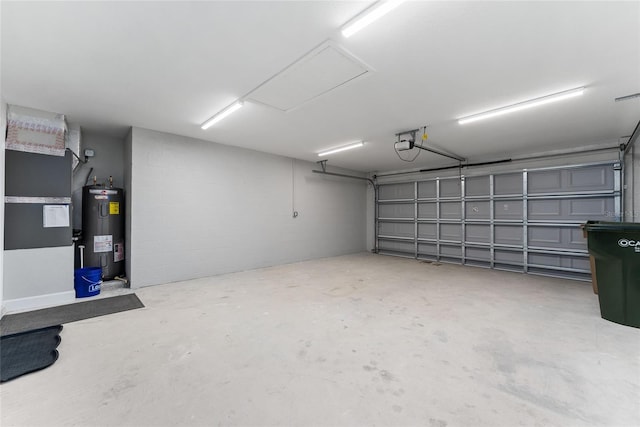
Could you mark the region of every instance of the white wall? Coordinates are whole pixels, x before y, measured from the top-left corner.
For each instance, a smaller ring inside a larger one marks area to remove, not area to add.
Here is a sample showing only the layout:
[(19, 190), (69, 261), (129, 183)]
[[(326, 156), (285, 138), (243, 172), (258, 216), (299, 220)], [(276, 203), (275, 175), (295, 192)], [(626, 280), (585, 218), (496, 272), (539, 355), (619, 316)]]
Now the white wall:
[(73, 246), (54, 247), (30, 249), (21, 249), (4, 251), (4, 281), (6, 285), (4, 291), (4, 303), (7, 311), (16, 311), (74, 302), (75, 298), (73, 268)]
[[(311, 172), (316, 164), (164, 133), (134, 128), (131, 135), (130, 220), (130, 277), (133, 287), (138, 287), (298, 261), (366, 250), (366, 182), (318, 175)], [(293, 208), (300, 213), (296, 219), (292, 217)]]
[(123, 173), (125, 193), (125, 275), (130, 278), (131, 266), (131, 252), (129, 248), (131, 248), (131, 225), (132, 221), (130, 208), (131, 204), (132, 184), (131, 186), (132, 166), (132, 129), (130, 129), (124, 140), (123, 151), (123, 164), (124, 168)]

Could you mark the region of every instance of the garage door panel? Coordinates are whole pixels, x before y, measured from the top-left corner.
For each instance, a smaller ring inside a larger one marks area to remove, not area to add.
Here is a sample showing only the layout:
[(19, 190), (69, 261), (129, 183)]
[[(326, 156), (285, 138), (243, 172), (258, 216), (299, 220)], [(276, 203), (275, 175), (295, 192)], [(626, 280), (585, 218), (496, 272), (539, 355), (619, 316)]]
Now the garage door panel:
[(441, 240), (461, 241), (462, 231), (462, 224), (441, 224), (440, 237)]
[(414, 199), (414, 185), (411, 183), (404, 183), (400, 184), (392, 184), (380, 185), (378, 192), (378, 196), (380, 200), (410, 199)]
[(519, 195), (523, 193), (523, 179), (521, 173), (515, 173), (511, 174), (502, 174), (494, 176), (494, 195), (510, 195), (517, 194)]
[(496, 244), (509, 245), (523, 245), (523, 226), (499, 225), (495, 225), (494, 230), (494, 241)]
[(568, 227), (569, 238), (567, 244), (569, 247), (573, 247), (577, 249), (584, 248), (582, 249), (587, 249), (587, 240), (584, 236), (583, 230), (579, 227)]
[(414, 204), (383, 204), (379, 205), (378, 215), (382, 218), (396, 218), (413, 219), (414, 215)]
[(614, 220), (621, 207), (620, 187), (621, 173), (615, 162), (544, 169), (531, 169), (508, 173), (448, 178), (437, 178), (398, 184), (383, 185), (378, 206), (378, 245), (383, 253), (500, 269), (584, 280), (591, 278), (587, 244), (579, 225), (588, 220)]
[(577, 193), (587, 191), (591, 192), (596, 191), (605, 191), (614, 189), (614, 171), (611, 165), (595, 165), (575, 168), (534, 171), (528, 173), (528, 194), (545, 193)]
[(568, 221), (583, 222), (589, 220), (605, 220), (611, 218), (611, 213), (614, 212), (614, 198), (608, 196), (604, 197), (575, 198), (559, 199), (533, 199), (528, 201), (528, 221)]
[(552, 270), (543, 268), (534, 267), (528, 267), (527, 273), (537, 275), (549, 276), (553, 277), (570, 279), (591, 282), (591, 276), (590, 272), (567, 271), (562, 269), (556, 269)]
[(472, 200), (465, 203), (465, 217), (470, 220), (474, 219), (483, 220), (490, 220), (490, 211), (491, 201), (482, 201)]
[(589, 271), (590, 267), (589, 258), (586, 256), (582, 257), (578, 256), (558, 254), (551, 254), (529, 253), (528, 256), (528, 264), (535, 265), (539, 268), (550, 267), (572, 269), (585, 271)]
[(465, 258), (470, 259), (490, 261), (491, 257), (491, 252), (489, 248), (481, 248), (467, 247), (465, 250)]
[(480, 176), (478, 177), (470, 177), (465, 179), (465, 192), (466, 196), (490, 196), (490, 176)]
[(467, 224), (465, 230), (465, 241), (472, 243), (491, 243), (491, 238), (490, 234), (491, 230), (490, 225), (478, 224)]
[(433, 239), (437, 239), (437, 224), (433, 223), (419, 223), (418, 226), (418, 237), (420, 238)]
[(548, 171), (528, 172), (527, 178), (528, 190), (528, 194), (557, 192), (562, 190), (562, 170), (550, 170)]
[(437, 181), (433, 180), (434, 181), (428, 181), (418, 182), (418, 198), (437, 198)]
[(440, 202), (440, 219), (461, 219), (461, 202)]
[(462, 254), (462, 249), (460, 246), (448, 245), (444, 244), (440, 246), (440, 252), (441, 256), (451, 258), (461, 258)]
[(573, 220), (578, 220), (582, 221), (591, 220), (610, 220), (611, 213), (614, 212), (614, 201), (613, 197), (607, 197), (605, 198), (575, 199), (568, 200), (568, 216)]
[(415, 249), (413, 242), (407, 242), (387, 240), (381, 240), (379, 243), (379, 249), (383, 251), (401, 252), (407, 254), (412, 254)]
[(496, 249), (494, 251), (494, 258), (496, 262), (516, 264), (517, 265), (523, 265), (523, 260), (524, 260), (522, 252), (497, 249)]
[(440, 197), (461, 197), (461, 187), (459, 179), (444, 179), (440, 181)]
[(414, 224), (412, 223), (402, 223), (384, 222), (380, 222), (378, 226), (379, 234), (383, 236), (402, 237), (413, 237), (415, 233)]
[(425, 219), (437, 219), (437, 203), (433, 202), (422, 202), (418, 204), (418, 217)]
[(587, 246), (586, 239), (583, 237), (581, 229), (577, 227), (572, 228), (568, 227), (540, 226), (530, 225), (528, 228), (528, 245), (531, 247), (536, 247), (560, 249), (587, 250)]
[(597, 166), (574, 169), (570, 169), (566, 171), (567, 175), (567, 185), (570, 191), (586, 191), (609, 190), (614, 190), (614, 170), (610, 167), (601, 166)]
[(523, 200), (495, 200), (494, 203), (494, 215), (495, 219), (512, 220), (523, 220)]
[(424, 243), (420, 243), (418, 246), (418, 250), (419, 254), (428, 255), (437, 255), (437, 246), (436, 244)]

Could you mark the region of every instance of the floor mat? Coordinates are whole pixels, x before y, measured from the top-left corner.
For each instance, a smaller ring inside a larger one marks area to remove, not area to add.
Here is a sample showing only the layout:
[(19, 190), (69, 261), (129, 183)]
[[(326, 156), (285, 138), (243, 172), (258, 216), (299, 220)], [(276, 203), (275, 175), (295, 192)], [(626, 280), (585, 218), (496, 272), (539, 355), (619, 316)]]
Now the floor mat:
[(0, 337), (0, 382), (4, 382), (15, 378), (25, 374), (45, 368), (53, 364), (58, 358), (58, 352), (56, 349), (61, 342), (60, 333), (62, 329), (62, 325), (58, 325)]
[(145, 307), (140, 300), (135, 294), (127, 294), (107, 298), (103, 298), (85, 302), (77, 303), (20, 313), (5, 315), (0, 320), (0, 336), (3, 336), (47, 327), (105, 315), (120, 312)]

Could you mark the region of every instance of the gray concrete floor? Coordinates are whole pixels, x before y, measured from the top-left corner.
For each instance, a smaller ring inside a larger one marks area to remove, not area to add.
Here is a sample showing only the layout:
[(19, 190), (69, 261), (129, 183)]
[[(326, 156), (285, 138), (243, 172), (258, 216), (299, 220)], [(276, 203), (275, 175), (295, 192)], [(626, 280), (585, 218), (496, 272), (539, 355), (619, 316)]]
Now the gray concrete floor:
[(168, 425), (328, 425), (509, 426), (640, 425), (640, 330), (602, 320), (591, 284), (451, 265), (433, 265), (412, 260), (366, 254), (356, 254), (152, 287), (136, 291), (146, 308), (64, 325), (59, 361), (51, 367), (0, 386), (1, 426), (110, 425), (153, 426)]

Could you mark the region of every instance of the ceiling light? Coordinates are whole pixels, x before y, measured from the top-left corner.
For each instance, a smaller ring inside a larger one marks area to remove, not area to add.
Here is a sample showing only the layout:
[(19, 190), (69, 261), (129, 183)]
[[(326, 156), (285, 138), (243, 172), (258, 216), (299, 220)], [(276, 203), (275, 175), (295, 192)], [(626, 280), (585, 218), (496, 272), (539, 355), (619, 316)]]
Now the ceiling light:
[(640, 93), (635, 93), (633, 94), (615, 98), (614, 101), (617, 102), (624, 101), (640, 97)]
[(458, 124), (465, 124), (480, 120), (502, 115), (521, 110), (558, 101), (572, 97), (582, 95), (584, 91), (584, 87), (582, 87), (573, 89), (537, 98), (522, 102), (499, 108), (476, 114), (458, 119)]
[(237, 101), (210, 118), (201, 125), (202, 130), (206, 130), (214, 124), (241, 108), (243, 105), (243, 101)]
[(355, 18), (343, 27), (342, 32), (343, 36), (347, 38), (378, 19), (398, 6), (406, 0), (381, 0)]
[(320, 157), (352, 149), (364, 146), (364, 142), (360, 142), (352, 144), (351, 144), (333, 149), (332, 149), (318, 153), (319, 158)]

